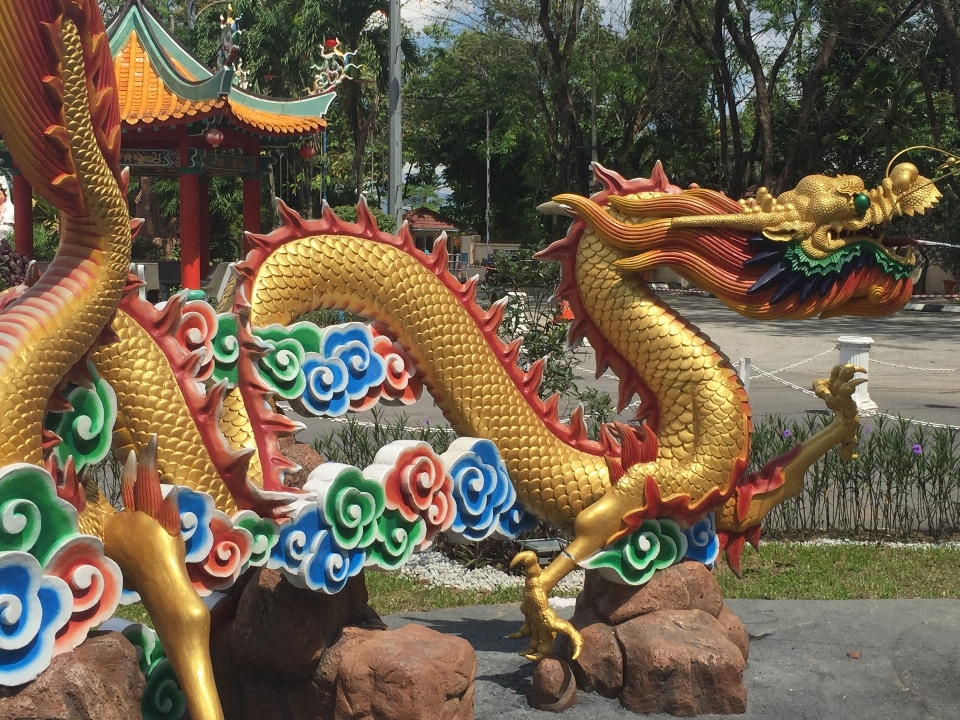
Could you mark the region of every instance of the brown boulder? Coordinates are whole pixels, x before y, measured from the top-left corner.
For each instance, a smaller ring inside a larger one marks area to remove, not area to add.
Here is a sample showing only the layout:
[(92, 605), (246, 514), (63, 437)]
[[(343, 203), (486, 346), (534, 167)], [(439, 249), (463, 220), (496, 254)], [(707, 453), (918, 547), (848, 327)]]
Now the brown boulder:
[(690, 609), (697, 609), (705, 611), (714, 617), (718, 617), (724, 605), (721, 589), (712, 571), (703, 564), (695, 561), (685, 561), (676, 566), (683, 574), (690, 598)]
[(747, 660), (749, 656), (749, 634), (737, 616), (724, 604), (720, 613), (717, 618), (727, 635), (728, 639), (741, 650), (744, 660)]
[(689, 561), (677, 564), (655, 573), (648, 583), (640, 587), (622, 585), (605, 580), (597, 571), (587, 571), (583, 592), (578, 599), (576, 608), (578, 613), (592, 606), (608, 624), (615, 625), (648, 613), (669, 609), (701, 609), (715, 617), (719, 614), (723, 604), (721, 591), (711, 571), (701, 563)]
[(601, 622), (596, 622), (585, 627), (574, 624), (580, 630), (584, 645), (576, 661), (571, 659), (571, 649), (565, 635), (557, 635), (557, 655), (570, 663), (579, 688), (587, 692), (596, 692), (605, 697), (614, 698), (619, 695), (623, 684), (623, 658), (613, 628)]
[(535, 667), (532, 685), (532, 690), (528, 698), (530, 706), (540, 710), (560, 712), (576, 704), (577, 700), (577, 685), (570, 667), (565, 661), (551, 657), (540, 660)]
[(307, 680), (312, 676), (325, 649), (333, 644), (344, 626), (380, 623), (379, 617), (367, 604), (368, 598), (363, 573), (349, 580), (345, 588), (334, 596), (294, 587), (276, 571), (260, 568), (244, 589), (230, 633), (230, 642), (234, 654), (233, 662), (266, 681), (275, 680), (288, 683), (297, 680)]
[(725, 630), (716, 618), (701, 610), (664, 610), (637, 617), (614, 628), (624, 655), (624, 686), (620, 698), (622, 704), (636, 713), (666, 713), (678, 716), (742, 713), (746, 711), (746, 692), (742, 680), (745, 662), (739, 649), (728, 638)]
[(356, 720), (388, 717), (392, 720), (465, 720), (473, 718), (474, 684), (477, 666), (475, 652), (467, 641), (416, 625), (407, 625), (395, 631), (380, 633), (345, 649), (341, 656), (337, 681), (334, 720)]
[(98, 720), (132, 720), (141, 718), (140, 703), (145, 682), (139, 668), (135, 648), (119, 632), (94, 633), (74, 651), (55, 657), (48, 668), (34, 681), (20, 688), (7, 690), (11, 695), (0, 698), (0, 720), (75, 720), (79, 718), (94, 718)]
[(293, 437), (286, 437), (280, 439), (279, 446), (281, 451), (286, 458), (301, 467), (296, 473), (285, 473), (284, 478), (284, 484), (291, 487), (302, 488), (312, 470), (325, 461), (322, 455), (310, 444), (298, 442)]
[[(345, 627), (336, 642), (325, 651), (310, 683), (302, 683), (291, 687), (288, 693), (287, 701), (291, 710), (291, 717), (297, 720), (305, 720), (315, 718), (333, 718), (337, 694), (337, 678), (341, 665), (343, 656), (350, 648), (367, 641), (386, 630), (355, 627)], [(255, 716), (251, 716), (251, 720), (255, 720)]]

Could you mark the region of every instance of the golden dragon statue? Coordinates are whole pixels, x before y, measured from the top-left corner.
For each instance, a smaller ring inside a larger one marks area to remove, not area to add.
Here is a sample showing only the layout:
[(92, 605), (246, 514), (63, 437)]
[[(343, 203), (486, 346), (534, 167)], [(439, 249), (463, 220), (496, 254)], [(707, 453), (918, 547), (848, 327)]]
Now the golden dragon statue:
[[(448, 272), (444, 241), (423, 254), (405, 227), (395, 235), (381, 232), (361, 199), (356, 223), (341, 221), (326, 207), (320, 220), (305, 220), (281, 204), (282, 227), (251, 239), (254, 248), (238, 266), (232, 306), (215, 309), (185, 292), (157, 308), (139, 297), (128, 275), (132, 227), (124, 197), (128, 176), (119, 169), (119, 121), (112, 64), (97, 4), (90, 0), (38, 0), (27, 7), (5, 0), (0, 5), (0, 74), (15, 81), (0, 85), (0, 133), (31, 185), (62, 212), (60, 247), (50, 269), (0, 296), (0, 582), (34, 618), (0, 631), (0, 685), (27, 683), (111, 614), (123, 592), (138, 594), (150, 614), (194, 720), (222, 719), (209, 658), (209, 612), (199, 597), (227, 587), (250, 565), (276, 567), (298, 585), (333, 594), (364, 567), (396, 568), (441, 531), (468, 541), (522, 531), (529, 516), (573, 528), (574, 540), (542, 573), (524, 554), (527, 657), (548, 655), (557, 632), (568, 633), (578, 651), (580, 636), (545, 603), (551, 588), (576, 566), (613, 568), (626, 582), (646, 582), (664, 557), (627, 562), (643, 532), (671, 539), (676, 561), (685, 554), (690, 529), (705, 523), (719, 535), (735, 568), (745, 541), (757, 542), (761, 520), (776, 504), (799, 493), (807, 467), (835, 445), (849, 458), (856, 448), (855, 366), (839, 366), (813, 385), (836, 419), (815, 437), (748, 474), (750, 410), (746, 394), (728, 360), (704, 335), (673, 311), (640, 278), (640, 273), (666, 265), (749, 318), (887, 314), (909, 299), (914, 260), (907, 241), (883, 237), (883, 226), (894, 217), (932, 208), (940, 193), (911, 163), (896, 164), (875, 190), (853, 176), (811, 176), (776, 198), (762, 188), (755, 199), (736, 203), (717, 191), (671, 185), (658, 163), (649, 179), (629, 180), (596, 165), (603, 190), (593, 196), (559, 195), (546, 209), (575, 217), (568, 235), (540, 254), (561, 264), (562, 281), (556, 295), (573, 309), (570, 340), (586, 336), (597, 353), (598, 374), (611, 367), (620, 378), (619, 407), (640, 396), (639, 423), (604, 426), (597, 441), (588, 438), (580, 410), (566, 424), (558, 418), (559, 398), (538, 398), (543, 362), (518, 367), (519, 341), (504, 345), (497, 334), (505, 305), (479, 306), (475, 278), (463, 284)], [(300, 490), (284, 485), (284, 474), (295, 467), (281, 452), (280, 439), (301, 427), (279, 411), (278, 398), (311, 416), (338, 414), (385, 398), (409, 403), (421, 382), (461, 437), (441, 456), (421, 444), (387, 446), (365, 470), (325, 462)], [(110, 451), (110, 439), (124, 467), (120, 511), (107, 501), (85, 469)], [(343, 309), (376, 320), (375, 330), (357, 323), (323, 331), (295, 319), (318, 307)]]

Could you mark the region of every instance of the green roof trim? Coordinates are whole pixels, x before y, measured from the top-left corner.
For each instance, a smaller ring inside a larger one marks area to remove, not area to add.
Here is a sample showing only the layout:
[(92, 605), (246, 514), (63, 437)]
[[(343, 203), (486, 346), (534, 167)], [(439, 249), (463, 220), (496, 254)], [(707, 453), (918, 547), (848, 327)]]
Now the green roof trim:
[[(170, 34), (150, 11), (142, 6), (140, 0), (128, 0), (127, 4), (107, 30), (112, 57), (116, 57), (126, 44), (131, 34), (136, 33), (149, 57), (156, 72), (167, 87), (177, 95), (191, 101), (211, 100), (220, 95), (226, 95), (230, 102), (262, 112), (295, 117), (323, 117), (336, 97), (335, 92), (295, 99), (273, 99), (243, 90), (232, 84), (234, 70), (228, 67), (215, 74), (205, 67)], [(185, 78), (172, 66), (171, 58), (197, 77), (202, 79), (197, 82)]]
[[(188, 100), (196, 102), (213, 99), (229, 93), (233, 73), (232, 69), (225, 69), (215, 75), (208, 70), (206, 79), (196, 82), (187, 81), (172, 68), (145, 19), (150, 14), (144, 12), (138, 1), (134, 0), (125, 7), (123, 12), (108, 29), (108, 36), (110, 43), (111, 55), (115, 57), (126, 44), (130, 36), (136, 33), (150, 59), (155, 71), (167, 87), (175, 94)], [(166, 39), (172, 37), (167, 34)]]

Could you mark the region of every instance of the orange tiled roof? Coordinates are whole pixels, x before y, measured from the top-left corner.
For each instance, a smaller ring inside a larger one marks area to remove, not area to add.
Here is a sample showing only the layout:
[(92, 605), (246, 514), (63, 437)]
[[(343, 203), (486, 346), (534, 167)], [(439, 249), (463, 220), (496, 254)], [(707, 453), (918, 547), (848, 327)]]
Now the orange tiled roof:
[(133, 125), (206, 114), (225, 105), (227, 101), (226, 97), (219, 96), (195, 102), (177, 96), (167, 88), (152, 66), (150, 59), (136, 34), (131, 34), (127, 42), (115, 58), (115, 67), (118, 82), (120, 114), (125, 123)]
[(454, 232), (459, 232), (461, 229), (456, 222), (442, 214), (425, 207), (421, 207), (407, 212), (403, 215), (403, 219), (407, 222), (411, 231), (426, 231), (437, 232), (441, 231)]
[(326, 127), (326, 122), (323, 118), (307, 117), (300, 117), (262, 111), (251, 107), (228, 101), (231, 114), (241, 123), (261, 131), (277, 134), (309, 134), (318, 132)]

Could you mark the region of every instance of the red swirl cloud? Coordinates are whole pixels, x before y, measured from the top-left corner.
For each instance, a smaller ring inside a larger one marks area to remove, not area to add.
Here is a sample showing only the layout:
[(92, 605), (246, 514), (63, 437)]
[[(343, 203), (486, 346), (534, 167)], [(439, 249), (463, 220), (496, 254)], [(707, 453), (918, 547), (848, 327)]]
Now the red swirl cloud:
[(113, 560), (104, 556), (102, 542), (96, 537), (85, 535), (76, 535), (62, 545), (47, 562), (43, 574), (58, 577), (67, 583), (73, 596), (73, 612), (68, 622), (58, 631), (53, 654), (58, 655), (73, 650), (85, 640), (89, 631), (111, 617), (118, 606), (122, 590), (122, 577), (120, 569)]
[(412, 522), (421, 517), (425, 521), (427, 532), (422, 546), (426, 546), (436, 534), (449, 528), (454, 521), (456, 509), (453, 497), (453, 483), (441, 460), (426, 443), (420, 442), (400, 450), (392, 466), (384, 475), (382, 481), (384, 487), (387, 508), (397, 509), (405, 520)]
[(197, 592), (202, 596), (207, 596), (212, 592), (226, 589), (234, 583), (245, 565), (250, 559), (253, 548), (253, 537), (246, 529), (234, 526), (225, 514), (217, 512), (211, 519), (210, 528), (214, 538), (211, 550), (203, 561), (195, 563), (188, 563), (187, 568), (189, 576)]
[(379, 402), (398, 405), (411, 405), (419, 399), (423, 388), (421, 379), (411, 358), (399, 343), (392, 340), (386, 333), (385, 328), (372, 324), (371, 329), (374, 339), (373, 351), (384, 360), (386, 368), (386, 378), (382, 384), (373, 388), (362, 398), (351, 402), (351, 410), (358, 412), (372, 408)]
[(216, 334), (218, 324), (216, 310), (207, 302), (194, 300), (184, 304), (182, 317), (175, 331), (175, 337), (188, 353), (201, 349), (205, 350), (203, 360), (198, 369), (197, 380), (207, 380), (211, 375), (214, 368), (213, 341)]

